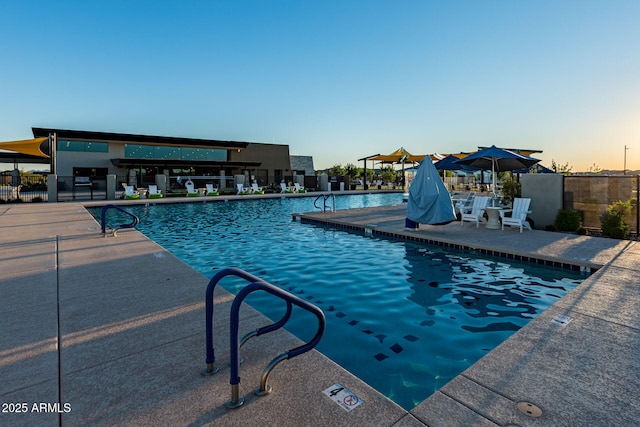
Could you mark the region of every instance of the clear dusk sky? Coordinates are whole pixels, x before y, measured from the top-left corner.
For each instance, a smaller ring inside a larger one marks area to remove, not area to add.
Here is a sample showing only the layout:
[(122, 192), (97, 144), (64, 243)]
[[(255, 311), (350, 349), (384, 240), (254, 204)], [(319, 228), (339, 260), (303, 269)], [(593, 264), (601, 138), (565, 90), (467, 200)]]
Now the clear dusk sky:
[(622, 170), (626, 144), (628, 169), (640, 169), (640, 0), (387, 0), (263, 0), (259, 1), (133, 0), (0, 0), (0, 141), (32, 138), (31, 126), (39, 127), (288, 144), (291, 154), (313, 156), (316, 169), (350, 163), (362, 167), (361, 157), (378, 153), (387, 154), (402, 146), (414, 154), (472, 151), (483, 145), (543, 150), (542, 163), (568, 163), (576, 173), (594, 167)]

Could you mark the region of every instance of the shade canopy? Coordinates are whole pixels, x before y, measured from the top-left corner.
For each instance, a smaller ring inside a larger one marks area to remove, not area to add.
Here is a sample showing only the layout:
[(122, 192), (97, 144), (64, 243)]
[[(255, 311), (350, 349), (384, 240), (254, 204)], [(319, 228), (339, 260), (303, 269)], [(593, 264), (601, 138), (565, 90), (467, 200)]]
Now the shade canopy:
[(384, 163), (400, 163), (419, 162), (427, 156), (425, 154), (419, 155), (414, 155), (410, 153), (402, 147), (387, 155), (379, 155), (371, 157), (366, 160), (378, 161)]
[(450, 195), (445, 186), (430, 158), (425, 158), (421, 163), (409, 189), (408, 205), (407, 210), (407, 218), (417, 223), (436, 225), (446, 224), (456, 219), (456, 216)]
[(50, 155), (44, 151), (48, 151), (48, 142), (49, 138), (45, 137), (35, 138), (35, 139), (2, 142), (0, 142), (0, 150), (5, 150), (46, 158), (50, 158)]

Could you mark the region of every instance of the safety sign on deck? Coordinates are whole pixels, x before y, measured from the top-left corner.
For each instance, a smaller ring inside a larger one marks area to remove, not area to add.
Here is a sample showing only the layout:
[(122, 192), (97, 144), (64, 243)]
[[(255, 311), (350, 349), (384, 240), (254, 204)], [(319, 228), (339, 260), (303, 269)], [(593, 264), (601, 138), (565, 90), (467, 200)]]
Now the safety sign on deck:
[(341, 407), (347, 411), (351, 411), (352, 410), (363, 403), (361, 399), (346, 388), (342, 384), (337, 383), (323, 391), (323, 393), (330, 397), (334, 402), (338, 403)]
[(552, 323), (554, 323), (564, 327), (565, 326), (569, 324), (573, 319), (573, 317), (566, 315), (557, 315), (552, 321)]

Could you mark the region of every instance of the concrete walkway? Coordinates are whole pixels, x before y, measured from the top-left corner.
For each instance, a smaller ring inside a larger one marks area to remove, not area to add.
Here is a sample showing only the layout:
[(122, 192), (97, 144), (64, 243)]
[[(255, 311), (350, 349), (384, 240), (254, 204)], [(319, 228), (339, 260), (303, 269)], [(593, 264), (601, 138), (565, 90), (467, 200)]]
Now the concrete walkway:
[[(242, 408), (230, 410), (223, 405), (230, 397), (229, 374), (228, 318), (232, 296), (219, 287), (216, 291), (215, 349), (219, 374), (206, 378), (199, 375), (204, 364), (204, 293), (208, 280), (135, 230), (121, 230), (116, 237), (101, 237), (99, 226), (80, 203), (38, 204), (0, 204), (0, 379), (0, 426), (168, 425), (313, 425), (356, 426), (533, 425), (633, 425), (640, 417), (640, 337), (638, 247), (634, 242), (541, 232), (496, 231), (455, 224), (440, 228), (426, 226), (416, 231), (405, 231), (403, 207), (366, 209), (322, 215), (315, 220), (337, 222), (388, 234), (437, 241), (457, 242), (472, 247), (565, 262), (600, 269), (584, 283), (426, 401), (409, 413), (316, 351), (277, 365), (268, 381), (274, 392), (264, 398), (253, 395), (263, 369), (275, 356), (301, 343), (284, 331), (253, 339), (243, 348), (240, 393), (246, 400)], [(339, 382), (364, 401), (363, 405), (347, 412), (322, 392)], [(247, 306), (241, 312), (242, 333), (271, 322)], [(531, 402), (530, 413), (540, 408), (542, 416), (535, 418), (518, 411), (516, 404), (522, 401)], [(553, 320), (561, 313), (574, 320), (562, 327)]]

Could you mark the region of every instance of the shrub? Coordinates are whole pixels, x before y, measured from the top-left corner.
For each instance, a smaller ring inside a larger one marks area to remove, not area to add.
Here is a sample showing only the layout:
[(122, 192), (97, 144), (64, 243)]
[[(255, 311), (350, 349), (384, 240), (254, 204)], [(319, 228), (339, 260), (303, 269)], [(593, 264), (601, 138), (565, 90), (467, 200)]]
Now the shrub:
[(624, 222), (625, 215), (630, 215), (631, 210), (631, 206), (630, 202), (624, 202), (618, 201), (608, 207), (608, 211), (601, 215), (601, 225), (602, 231), (605, 235), (613, 238), (622, 239), (627, 238), (630, 228), (630, 226)]
[(508, 178), (504, 180), (503, 179), (502, 184), (503, 202), (508, 204), (512, 202), (516, 198), (521, 197), (521, 184), (517, 181), (511, 178)]
[(576, 231), (576, 234), (581, 235), (587, 235), (588, 233), (587, 229), (584, 227), (580, 226)]
[(569, 209), (563, 209), (558, 211), (554, 224), (557, 230), (561, 231), (565, 231), (574, 232), (582, 226), (579, 213), (577, 211)]

